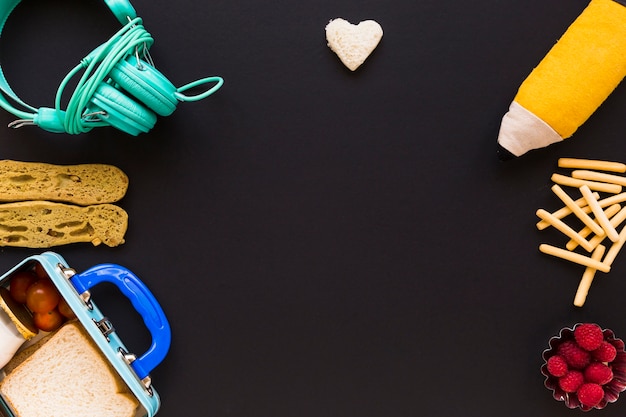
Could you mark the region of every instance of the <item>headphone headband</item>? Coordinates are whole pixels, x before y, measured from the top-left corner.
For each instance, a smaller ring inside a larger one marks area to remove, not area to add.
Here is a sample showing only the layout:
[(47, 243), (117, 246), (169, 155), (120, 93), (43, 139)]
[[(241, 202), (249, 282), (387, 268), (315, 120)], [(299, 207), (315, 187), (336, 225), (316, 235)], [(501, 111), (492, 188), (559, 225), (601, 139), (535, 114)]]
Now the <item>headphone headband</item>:
[[(153, 112), (165, 116), (173, 113), (177, 101), (194, 101), (207, 97), (221, 87), (224, 80), (220, 77), (209, 77), (188, 84), (177, 89), (154, 67), (148, 51), (154, 42), (152, 37), (143, 27), (142, 20), (128, 0), (103, 0), (122, 25), (121, 29), (106, 42), (95, 49), (68, 73), (58, 89), (54, 108), (36, 108), (25, 103), (11, 90), (0, 65), (0, 107), (19, 118), (8, 126), (16, 128), (27, 125), (35, 125), (50, 132), (75, 134), (87, 132), (98, 126), (113, 126), (132, 135), (148, 131), (157, 119)], [(21, 0), (0, 0), (0, 35), (9, 16)], [(82, 72), (83, 74), (65, 110), (61, 108), (61, 96), (70, 79)], [(189, 96), (182, 93), (193, 86), (212, 83), (211, 88), (199, 95)], [(16, 109), (12, 103), (19, 104), (24, 110)], [(133, 95), (133, 99), (126, 97), (126, 93)], [(150, 109), (144, 108), (145, 103)]]
[(107, 5), (122, 25), (127, 23), (129, 19), (133, 19), (137, 17), (136, 11), (129, 1), (125, 0), (104, 0)]
[[(136, 12), (134, 8), (128, 0), (104, 0), (105, 4), (107, 5), (114, 15), (122, 25), (128, 23), (128, 18), (132, 19), (136, 17)], [(22, 0), (0, 0), (0, 38), (4, 27), (4, 26), (10, 15)], [(38, 110), (25, 103), (14, 93), (6, 80), (0, 64), (0, 91), (19, 104), (33, 112)], [(7, 102), (5, 98), (0, 95), (0, 106), (13, 113), (10, 109), (14, 108)]]
[[(135, 9), (128, 0), (104, 0), (105, 3), (119, 21), (123, 24), (127, 23), (128, 18), (134, 19), (137, 15)], [(20, 0), (3, 0), (0, 4), (0, 32), (9, 16), (17, 5), (22, 1)]]
[[(3, 95), (9, 96), (13, 100), (29, 110), (36, 110), (19, 99), (10, 87), (5, 77), (0, 64), (0, 107), (14, 114), (11, 110), (13, 108)], [(4, 27), (4, 26), (9, 16), (17, 5), (20, 3), (20, 0), (7, 0), (5, 1), (0, 1), (0, 37)]]

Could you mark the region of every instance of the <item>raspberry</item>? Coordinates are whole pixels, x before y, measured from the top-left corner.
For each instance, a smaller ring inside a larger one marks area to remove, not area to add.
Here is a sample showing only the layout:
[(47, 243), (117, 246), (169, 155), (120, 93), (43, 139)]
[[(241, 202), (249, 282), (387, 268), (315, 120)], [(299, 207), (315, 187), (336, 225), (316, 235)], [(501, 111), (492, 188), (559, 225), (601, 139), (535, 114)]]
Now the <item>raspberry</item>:
[(585, 368), (584, 373), (585, 381), (600, 384), (598, 385), (603, 385), (609, 382), (613, 379), (613, 373), (610, 367), (600, 362), (593, 362)]
[(591, 353), (592, 357), (596, 360), (602, 362), (611, 362), (615, 359), (616, 355), (616, 348), (610, 343), (604, 340), (601, 345)]
[(577, 370), (570, 370), (563, 376), (559, 378), (558, 383), (560, 388), (564, 391), (570, 393), (576, 392), (579, 388), (584, 382), (584, 378), (583, 373)]
[(563, 357), (558, 355), (554, 355), (548, 359), (547, 364), (547, 369), (548, 373), (555, 377), (559, 377), (563, 376), (567, 373), (568, 369), (567, 363)]
[(589, 323), (585, 323), (577, 326), (574, 330), (574, 337), (578, 345), (582, 348), (588, 351), (592, 351), (598, 348), (601, 344), (604, 339), (603, 333), (601, 328), (596, 324)]
[(567, 363), (570, 367), (578, 369), (582, 369), (587, 366), (590, 361), (591, 356), (589, 352), (579, 347), (575, 341), (569, 340), (564, 342), (559, 346), (557, 351), (559, 355), (563, 356)]
[(580, 402), (584, 405), (589, 407), (593, 407), (597, 405), (601, 402), (604, 397), (604, 392), (603, 388), (599, 385), (594, 383), (584, 383), (577, 391), (577, 395)]

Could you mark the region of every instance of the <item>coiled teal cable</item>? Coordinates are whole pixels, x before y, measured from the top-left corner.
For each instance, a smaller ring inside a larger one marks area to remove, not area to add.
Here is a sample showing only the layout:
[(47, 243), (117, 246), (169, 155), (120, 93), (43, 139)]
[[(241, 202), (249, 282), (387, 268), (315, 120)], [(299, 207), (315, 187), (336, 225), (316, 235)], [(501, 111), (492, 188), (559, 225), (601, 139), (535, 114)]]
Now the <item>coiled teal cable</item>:
[[(99, 122), (95, 119), (86, 121), (83, 113), (99, 85), (106, 80), (108, 75), (116, 64), (131, 53), (146, 55), (154, 40), (150, 34), (144, 29), (141, 18), (137, 17), (131, 20), (104, 44), (93, 51), (65, 76), (58, 89), (55, 100), (55, 108), (59, 119), (63, 120), (63, 124), (67, 133), (72, 134), (85, 133), (95, 127), (107, 125), (103, 122)], [(68, 102), (67, 108), (64, 113), (61, 106), (62, 95), (70, 80), (82, 70), (85, 70)]]

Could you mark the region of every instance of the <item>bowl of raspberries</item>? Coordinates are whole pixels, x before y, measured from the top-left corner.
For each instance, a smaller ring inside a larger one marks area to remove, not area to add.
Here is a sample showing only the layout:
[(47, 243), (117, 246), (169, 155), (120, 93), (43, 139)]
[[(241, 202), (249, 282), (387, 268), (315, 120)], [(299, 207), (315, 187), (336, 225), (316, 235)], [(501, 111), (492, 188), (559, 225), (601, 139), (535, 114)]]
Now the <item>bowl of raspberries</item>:
[(544, 385), (553, 392), (553, 397), (559, 401), (563, 401), (568, 408), (578, 408), (584, 411), (603, 408), (609, 403), (616, 402), (620, 394), (626, 389), (626, 355), (624, 342), (615, 336), (612, 330), (604, 329), (594, 323), (580, 323), (571, 328), (563, 328), (558, 335), (549, 339), (549, 348), (544, 351), (542, 356), (544, 360), (541, 371), (545, 378)]

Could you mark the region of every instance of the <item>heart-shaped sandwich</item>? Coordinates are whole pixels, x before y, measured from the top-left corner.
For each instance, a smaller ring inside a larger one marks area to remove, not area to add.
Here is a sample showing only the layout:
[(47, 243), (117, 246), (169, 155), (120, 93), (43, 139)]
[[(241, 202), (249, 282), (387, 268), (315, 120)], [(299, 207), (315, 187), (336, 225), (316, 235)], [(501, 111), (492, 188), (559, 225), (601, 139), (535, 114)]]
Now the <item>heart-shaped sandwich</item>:
[(326, 27), (326, 38), (330, 49), (336, 53), (345, 66), (354, 71), (367, 59), (377, 46), (383, 35), (382, 27), (376, 22), (372, 20), (361, 21), (357, 26), (341, 18), (337, 18), (330, 21)]

